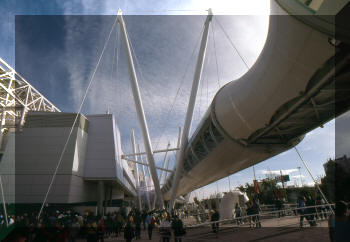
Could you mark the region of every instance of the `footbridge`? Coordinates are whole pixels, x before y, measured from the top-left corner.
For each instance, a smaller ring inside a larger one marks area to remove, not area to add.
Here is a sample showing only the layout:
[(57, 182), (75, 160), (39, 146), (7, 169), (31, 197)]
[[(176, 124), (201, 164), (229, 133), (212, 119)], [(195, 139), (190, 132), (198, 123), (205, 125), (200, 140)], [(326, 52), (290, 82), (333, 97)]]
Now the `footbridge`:
[[(183, 170), (177, 192), (177, 196), (182, 195), (281, 153), (297, 145), (303, 138), (305, 134), (331, 120), (349, 109), (350, 105), (350, 65), (349, 38), (341, 31), (337, 32), (341, 40), (335, 38), (335, 24), (334, 17), (320, 14), (332, 8), (327, 7), (327, 0), (316, 10), (303, 4), (302, 1), (271, 1), (271, 13), (269, 21), (269, 29), (265, 45), (257, 61), (244, 76), (225, 85), (217, 93), (202, 120), (190, 139), (186, 148)], [(170, 199), (174, 173), (167, 180), (162, 189), (165, 201)], [(337, 13), (344, 7), (344, 3), (335, 9), (333, 15)]]

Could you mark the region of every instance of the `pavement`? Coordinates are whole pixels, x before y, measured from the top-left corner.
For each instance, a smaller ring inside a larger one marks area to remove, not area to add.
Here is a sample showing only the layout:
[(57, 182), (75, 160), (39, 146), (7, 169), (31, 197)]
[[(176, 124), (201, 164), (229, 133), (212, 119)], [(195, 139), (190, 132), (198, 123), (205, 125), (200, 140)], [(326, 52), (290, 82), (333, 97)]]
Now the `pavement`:
[[(289, 242), (329, 242), (328, 227), (327, 221), (319, 221), (317, 227), (311, 227), (307, 225), (303, 228), (299, 228), (299, 220), (295, 217), (283, 217), (274, 219), (262, 220), (262, 228), (250, 228), (248, 223), (238, 228), (235, 224), (226, 224), (221, 226), (218, 235), (213, 233), (210, 226), (206, 226), (195, 228), (187, 228), (187, 234), (183, 240), (184, 242), (201, 241), (225, 241), (252, 242), (269, 241), (274, 242), (278, 241)], [(147, 231), (142, 230), (141, 239), (132, 241), (144, 242), (149, 241), (161, 241), (157, 229), (153, 230), (153, 236), (152, 240), (148, 240)], [(119, 238), (106, 238), (105, 242), (125, 241), (121, 235)], [(174, 241), (173, 237), (170, 241)], [(307, 224), (306, 220), (304, 224)]]

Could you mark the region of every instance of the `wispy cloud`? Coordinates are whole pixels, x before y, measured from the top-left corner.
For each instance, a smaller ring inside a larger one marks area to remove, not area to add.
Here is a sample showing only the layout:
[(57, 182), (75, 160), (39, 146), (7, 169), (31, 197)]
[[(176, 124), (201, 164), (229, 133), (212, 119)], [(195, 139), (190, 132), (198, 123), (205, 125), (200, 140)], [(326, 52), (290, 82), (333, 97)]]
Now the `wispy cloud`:
[(291, 178), (296, 179), (305, 178), (305, 176), (303, 175), (294, 175), (292, 176), (291, 177)]
[[(155, 147), (166, 145), (169, 140), (176, 141), (178, 127), (183, 125), (196, 59), (201, 30), (205, 16), (126, 16), (125, 19), (135, 55), (135, 61), (143, 103), (152, 141)], [(136, 130), (136, 136), (141, 138), (138, 128), (138, 123), (130, 86), (123, 45), (116, 46), (117, 38), (117, 33), (113, 32), (111, 39), (96, 75), (95, 79), (87, 98), (84, 111), (88, 113), (102, 113), (109, 108), (116, 116), (122, 135), (124, 149), (129, 150), (129, 133), (132, 127)], [(66, 16), (67, 34), (65, 43), (69, 62), (68, 66), (72, 101), (77, 109), (83, 94), (111, 25), (114, 16), (99, 17), (88, 17)], [(220, 86), (243, 74), (242, 69), (238, 66), (243, 64), (220, 29), (214, 29), (217, 55), (220, 65), (218, 71), (216, 67), (215, 53), (212, 35), (209, 40), (206, 63), (205, 64), (194, 115), (192, 132), (203, 115)], [(261, 29), (261, 25), (257, 26), (256, 30), (262, 32), (255, 38), (260, 40), (260, 47), (255, 49), (254, 53), (247, 51), (245, 56), (253, 61), (260, 53), (266, 33), (267, 26), (265, 22), (265, 36)], [(237, 25), (234, 30), (230, 26), (229, 17), (223, 17), (222, 22), (231, 31), (239, 31), (244, 36), (243, 26)], [(251, 18), (247, 17), (247, 21), (259, 23), (261, 19), (253, 16)], [(246, 39), (250, 41), (250, 33), (247, 33)], [(93, 46), (94, 48), (87, 49), (83, 46)], [(194, 56), (190, 56), (195, 46)], [(237, 63), (234, 68), (229, 63)], [(221, 75), (218, 81), (217, 71)], [(155, 143), (160, 139), (159, 144)], [(169, 27), (172, 31), (168, 31)]]
[(282, 169), (280, 170), (259, 170), (259, 173), (267, 175), (281, 175), (282, 172), (282, 175), (288, 175), (294, 172), (296, 172), (299, 170), (297, 169)]

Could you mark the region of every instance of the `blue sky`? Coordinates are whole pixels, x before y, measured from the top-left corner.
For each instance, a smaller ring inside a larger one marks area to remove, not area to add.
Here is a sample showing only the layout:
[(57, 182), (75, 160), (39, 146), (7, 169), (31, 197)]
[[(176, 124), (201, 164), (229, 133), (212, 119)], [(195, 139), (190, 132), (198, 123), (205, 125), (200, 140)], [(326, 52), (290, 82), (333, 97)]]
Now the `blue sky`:
[[(115, 17), (118, 7), (126, 13), (125, 19), (130, 37), (137, 57), (140, 86), (153, 147), (164, 148), (169, 140), (174, 147), (177, 139), (177, 128), (183, 124), (197, 53), (191, 59), (191, 54), (199, 39), (205, 17), (203, 10), (211, 7), (234, 43), (249, 66), (253, 65), (263, 46), (267, 34), (269, 1), (254, 0), (250, 1), (76, 1), (45, 1), (24, 0), (20, 1), (2, 0), (2, 7), (0, 11), (0, 38), (3, 42), (0, 46), (0, 56), (11, 65), (51, 101), (63, 111), (76, 111)], [(123, 48), (119, 49), (118, 68), (117, 64), (117, 33), (114, 29), (83, 109), (84, 114), (104, 113), (108, 108), (116, 117), (122, 136), (124, 153), (130, 152), (130, 129), (135, 128), (137, 138), (141, 144), (140, 134), (129, 82)], [(194, 114), (193, 131), (219, 87), (230, 81), (237, 79), (248, 70), (231, 46), (221, 30), (214, 21), (213, 28), (209, 38), (207, 58)], [(327, 159), (335, 157), (335, 122), (331, 121), (324, 126), (309, 133), (298, 147), (316, 177), (324, 174), (322, 165)], [(294, 171), (299, 165), (305, 185), (312, 182), (294, 150), (290, 150), (256, 165), (255, 169), (257, 178), (264, 178), (266, 171), (290, 170), (293, 177), (291, 184), (299, 183), (298, 172)], [(230, 176), (231, 188), (253, 180), (252, 167)], [(194, 192), (196, 196), (206, 196), (217, 190), (217, 184), (213, 183)], [(228, 177), (218, 181), (219, 192), (228, 190)], [(173, 111), (169, 113), (171, 104), (179, 87), (179, 95), (175, 103)], [(161, 127), (169, 120), (163, 136)], [(187, 67), (187, 73), (181, 86), (180, 83)], [(218, 71), (215, 62), (215, 50), (217, 55)], [(158, 163), (163, 157), (157, 156)], [(221, 14), (231, 14), (226, 17)]]

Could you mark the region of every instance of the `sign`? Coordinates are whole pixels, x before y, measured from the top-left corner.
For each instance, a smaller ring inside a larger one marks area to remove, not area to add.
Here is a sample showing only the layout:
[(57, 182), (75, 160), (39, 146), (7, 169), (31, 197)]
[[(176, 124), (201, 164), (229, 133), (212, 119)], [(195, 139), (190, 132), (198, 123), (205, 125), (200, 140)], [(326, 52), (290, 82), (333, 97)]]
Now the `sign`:
[(290, 181), (290, 179), (289, 175), (283, 175), (281, 176), (276, 176), (275, 178), (276, 182), (283, 182), (281, 181), (286, 182)]
[(259, 194), (260, 193), (258, 184), (257, 180), (253, 180), (254, 186), (254, 190), (255, 194)]

